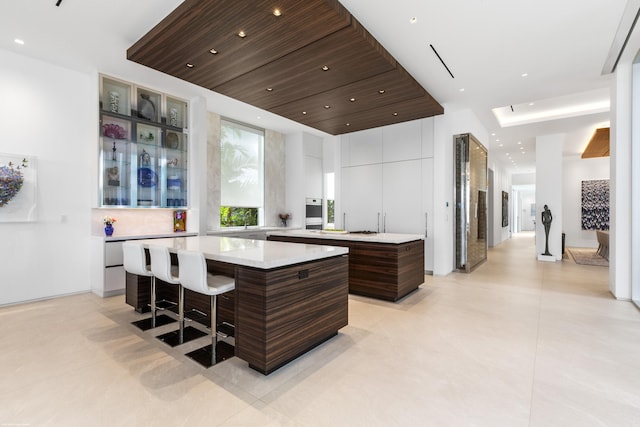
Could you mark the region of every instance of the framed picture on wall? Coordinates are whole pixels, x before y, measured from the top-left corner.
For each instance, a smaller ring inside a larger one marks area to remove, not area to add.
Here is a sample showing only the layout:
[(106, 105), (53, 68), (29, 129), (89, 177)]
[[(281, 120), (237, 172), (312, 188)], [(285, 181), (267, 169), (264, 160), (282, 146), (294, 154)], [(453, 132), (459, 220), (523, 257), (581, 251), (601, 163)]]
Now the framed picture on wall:
[(582, 181), (582, 216), (581, 221), (583, 230), (609, 230), (610, 215), (609, 208), (610, 210), (609, 200), (610, 196), (609, 179), (605, 180), (586, 180)]
[(0, 153), (0, 222), (28, 222), (36, 220), (36, 162), (34, 156), (7, 154)]
[(504, 191), (502, 191), (502, 227), (507, 227), (509, 224), (509, 202), (508, 197), (509, 199), (508, 193)]

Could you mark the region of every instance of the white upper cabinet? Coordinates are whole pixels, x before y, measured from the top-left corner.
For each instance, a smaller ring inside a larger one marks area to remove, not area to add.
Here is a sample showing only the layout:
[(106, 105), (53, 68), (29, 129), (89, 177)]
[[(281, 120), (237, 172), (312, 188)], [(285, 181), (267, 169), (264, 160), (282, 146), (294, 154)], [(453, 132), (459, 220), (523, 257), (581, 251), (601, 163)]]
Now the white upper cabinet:
[(322, 159), (309, 156), (304, 156), (305, 170), (305, 197), (323, 199), (323, 182)]
[(390, 162), (408, 160), (412, 160), (421, 158), (421, 135), (422, 137), (421, 121), (417, 120), (406, 122), (383, 127), (383, 162)]
[(431, 118), (421, 119), (422, 135), (422, 149), (421, 158), (433, 158), (434, 148), (434, 117), (429, 117)]
[(379, 128), (352, 133), (342, 137), (342, 167), (365, 165), (377, 163), (382, 163), (382, 130)]

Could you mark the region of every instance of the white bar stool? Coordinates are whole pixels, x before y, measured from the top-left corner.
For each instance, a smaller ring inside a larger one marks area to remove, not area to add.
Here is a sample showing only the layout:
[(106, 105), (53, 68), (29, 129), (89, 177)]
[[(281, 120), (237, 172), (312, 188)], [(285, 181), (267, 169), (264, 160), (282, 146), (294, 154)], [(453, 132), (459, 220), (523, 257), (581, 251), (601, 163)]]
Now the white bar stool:
[(144, 331), (160, 326), (175, 322), (175, 319), (165, 315), (157, 316), (157, 303), (155, 278), (149, 265), (147, 265), (146, 257), (143, 245), (134, 241), (126, 241), (122, 243), (123, 253), (123, 263), (125, 271), (133, 274), (150, 278), (151, 284), (151, 295), (150, 299), (151, 317), (133, 322), (131, 323)]
[(195, 292), (211, 296), (211, 330), (212, 344), (188, 353), (187, 356), (192, 358), (202, 365), (208, 368), (216, 363), (216, 357), (218, 340), (217, 319), (217, 296), (224, 293), (235, 289), (235, 282), (234, 278), (222, 275), (215, 275), (208, 272), (206, 262), (203, 253), (192, 251), (178, 250), (178, 260), (180, 267), (180, 279), (182, 286)]
[(206, 335), (207, 334), (191, 326), (184, 328), (185, 321), (184, 310), (184, 289), (178, 276), (179, 267), (171, 264), (171, 257), (167, 247), (154, 245), (150, 245), (148, 249), (151, 257), (151, 270), (156, 279), (159, 279), (167, 283), (178, 286), (178, 291), (179, 295), (178, 302), (178, 318), (179, 326), (178, 330), (169, 332), (155, 337), (173, 347), (177, 346)]

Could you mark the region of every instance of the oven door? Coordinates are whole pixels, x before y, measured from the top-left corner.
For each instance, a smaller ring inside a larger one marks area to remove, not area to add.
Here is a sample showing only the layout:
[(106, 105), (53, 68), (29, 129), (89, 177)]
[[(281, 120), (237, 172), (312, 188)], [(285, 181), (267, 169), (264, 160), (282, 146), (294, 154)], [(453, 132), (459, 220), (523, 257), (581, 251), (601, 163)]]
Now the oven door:
[(322, 218), (306, 218), (305, 223), (305, 227), (306, 229), (310, 229), (321, 230), (322, 228)]

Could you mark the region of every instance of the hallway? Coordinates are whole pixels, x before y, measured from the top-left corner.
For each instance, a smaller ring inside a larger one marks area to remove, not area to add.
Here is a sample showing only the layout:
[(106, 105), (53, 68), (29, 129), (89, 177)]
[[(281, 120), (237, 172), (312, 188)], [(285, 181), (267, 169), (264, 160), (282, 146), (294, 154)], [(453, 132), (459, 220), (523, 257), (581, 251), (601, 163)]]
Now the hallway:
[(124, 303), (124, 296), (102, 299), (89, 293), (27, 304), (0, 308), (0, 425), (95, 426), (189, 425), (210, 426), (556, 426), (637, 426), (640, 418), (640, 312), (630, 302), (616, 301), (609, 292), (607, 268), (575, 265), (572, 261), (549, 263), (536, 261), (533, 233), (522, 233), (489, 251), (489, 260), (471, 274), (455, 273), (445, 277), (428, 277), (420, 289), (396, 304), (350, 295), (349, 325), (329, 341), (267, 377), (250, 370), (243, 361), (234, 357), (206, 371), (183, 355), (203, 342), (198, 340), (172, 349), (152, 337), (175, 327), (170, 325), (143, 333), (128, 324), (140, 316)]

